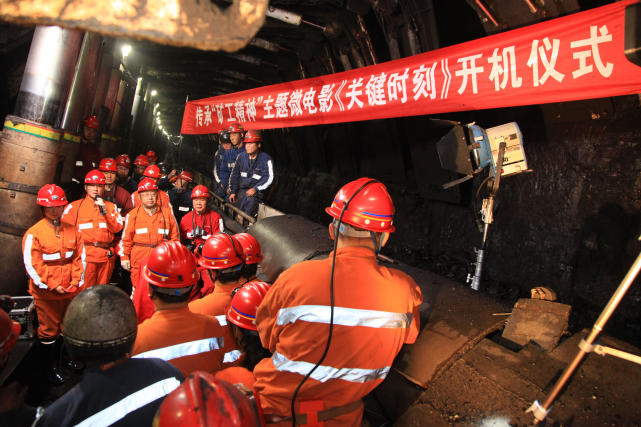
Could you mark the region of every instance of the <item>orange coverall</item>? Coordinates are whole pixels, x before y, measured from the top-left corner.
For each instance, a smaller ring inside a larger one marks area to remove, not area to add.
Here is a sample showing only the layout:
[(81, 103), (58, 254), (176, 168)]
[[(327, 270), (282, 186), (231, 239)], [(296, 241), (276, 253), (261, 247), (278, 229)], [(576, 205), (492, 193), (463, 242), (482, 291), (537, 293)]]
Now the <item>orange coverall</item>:
[[(234, 289), (242, 285), (238, 283), (233, 283), (224, 285), (216, 284), (213, 292), (200, 299), (189, 302), (189, 308), (192, 312), (212, 316), (225, 315), (225, 310), (231, 301), (231, 294)], [(207, 271), (203, 271), (201, 274), (206, 275)]]
[[(412, 278), (400, 271), (379, 265), (372, 250), (364, 247), (342, 247), (337, 252), (334, 277), (335, 302), (333, 335), (329, 352), (322, 363), (300, 389), (297, 398), (297, 413), (310, 413), (351, 404), (356, 404), (384, 380), (403, 344), (414, 342), (419, 332), (419, 316), (418, 307), (422, 301), (421, 291)], [(328, 259), (301, 262), (282, 273), (266, 295), (257, 312), (257, 325), (262, 344), (273, 353), (272, 357), (261, 361), (254, 369), (256, 380), (254, 386), (260, 395), (265, 414), (289, 417), (292, 394), (303, 378), (321, 358), (327, 341), (330, 315), (330, 277), (332, 258), (331, 253)], [(362, 404), (349, 412), (324, 422), (328, 426), (361, 426), (363, 408)]]
[(123, 229), (123, 218), (119, 213), (115, 204), (105, 201), (106, 214), (103, 216), (92, 198), (87, 197), (75, 201), (66, 206), (60, 221), (76, 226), (83, 240), (87, 257), (87, 265), (85, 273), (85, 288), (98, 284), (104, 284), (109, 283), (115, 262), (115, 255), (116, 235)]
[[(75, 231), (75, 227), (61, 222), (57, 236), (53, 225), (48, 219), (44, 218), (28, 229), (24, 236), (22, 244), (24, 264), (29, 277), (29, 293), (33, 296), (39, 321), (38, 336), (42, 341), (53, 341), (60, 335), (63, 317), (70, 302), (84, 284), (85, 275), (86, 255), (80, 234)], [(59, 286), (65, 288), (68, 293), (60, 294), (54, 290)]]
[[(158, 202), (159, 206), (163, 207), (167, 207), (171, 210), (172, 206), (167, 192), (158, 189)], [(142, 205), (139, 193), (136, 189), (131, 195), (131, 201), (134, 209)]]
[(138, 332), (132, 353), (134, 358), (160, 358), (170, 363), (176, 367), (186, 376), (197, 369), (213, 373), (222, 369), (226, 341), (234, 341), (228, 329), (221, 326), (215, 318), (193, 313), (186, 307), (156, 311), (153, 315), (138, 326)]
[(136, 286), (138, 282), (139, 268), (142, 259), (148, 256), (156, 245), (166, 239), (179, 241), (179, 236), (178, 227), (172, 212), (171, 207), (164, 205), (157, 209), (155, 213), (151, 215), (141, 206), (133, 209), (127, 214), (121, 240), (118, 245), (118, 254), (122, 260), (129, 260), (131, 264), (130, 272), (131, 276), (132, 286)]

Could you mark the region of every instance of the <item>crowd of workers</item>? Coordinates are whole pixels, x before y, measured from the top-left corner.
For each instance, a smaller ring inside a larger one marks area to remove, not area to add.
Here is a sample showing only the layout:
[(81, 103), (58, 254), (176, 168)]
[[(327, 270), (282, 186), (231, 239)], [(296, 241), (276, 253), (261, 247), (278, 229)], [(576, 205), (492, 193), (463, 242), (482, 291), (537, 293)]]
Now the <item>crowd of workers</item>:
[[(393, 230), (394, 205), (383, 183), (364, 177), (342, 186), (326, 211), (332, 219), (328, 232), (335, 244), (328, 259), (300, 262), (282, 273), (272, 285), (256, 279), (263, 258), (259, 242), (249, 233), (227, 234), (221, 216), (209, 207), (210, 190), (201, 184), (186, 192), (194, 177), (189, 172), (163, 175), (151, 152), (134, 159), (134, 177), (129, 177), (130, 159), (125, 155), (100, 160), (98, 169), (87, 171), (83, 179), (85, 196), (69, 203), (62, 188), (50, 183), (41, 188), (36, 199), (44, 217), (26, 232), (23, 239), (24, 262), (39, 322), (37, 349), (48, 362), (47, 379), (55, 384), (65, 380), (59, 367), (63, 365), (83, 373), (80, 383), (43, 410), (28, 407), (17, 397), (8, 408), (0, 406), (0, 419), (37, 421), (35, 425), (201, 425), (360, 425), (363, 415), (362, 398), (383, 381), (403, 344), (415, 341), (419, 330), (418, 306), (422, 301), (420, 289), (408, 275), (377, 263), (377, 254)], [(214, 171), (218, 194), (249, 209), (256, 209), (260, 193), (271, 184), (273, 173), (270, 157), (259, 151), (260, 134), (250, 130), (244, 136), (245, 152), (239, 152), (242, 129), (234, 125), (223, 136)], [(4, 356), (15, 340), (16, 328), (0, 312), (0, 350)], [(131, 294), (109, 282), (116, 266), (131, 274)], [(183, 211), (185, 193), (192, 205)], [(170, 186), (169, 195), (161, 189)]]

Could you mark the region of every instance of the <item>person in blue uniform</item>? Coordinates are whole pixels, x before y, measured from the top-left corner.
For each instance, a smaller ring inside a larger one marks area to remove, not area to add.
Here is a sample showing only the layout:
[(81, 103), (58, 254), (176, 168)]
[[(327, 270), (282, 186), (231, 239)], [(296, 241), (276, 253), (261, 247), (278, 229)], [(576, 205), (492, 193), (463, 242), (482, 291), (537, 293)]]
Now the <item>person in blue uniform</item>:
[(150, 426), (164, 397), (178, 387), (185, 378), (177, 368), (160, 359), (132, 359), (127, 357), (132, 351), (137, 332), (137, 320), (133, 304), (126, 293), (116, 287), (108, 285), (96, 285), (78, 294), (69, 305), (63, 323), (65, 344), (74, 358), (87, 364), (81, 382), (47, 407), (35, 426), (53, 426), (60, 427), (80, 425)]
[(232, 145), (229, 132), (226, 130), (220, 131), (219, 140), (219, 145), (217, 150), (214, 156), (214, 167), (212, 171), (216, 182), (214, 193), (223, 198), (227, 197), (226, 196), (226, 187), (227, 181), (223, 186), (223, 182), (220, 176), (220, 173), (223, 162), (224, 154), (230, 149)]
[(237, 158), (239, 154), (245, 151), (243, 143), (244, 135), (245, 131), (241, 125), (233, 124), (235, 125), (230, 126), (228, 133), (232, 144), (229, 150), (226, 151), (223, 157), (219, 175), (223, 189), (223, 193), (227, 198), (230, 194), (230, 177)]
[(274, 176), (273, 163), (271, 158), (268, 154), (261, 151), (261, 144), (262, 138), (259, 131), (249, 130), (245, 136), (245, 152), (238, 155), (230, 179), (230, 195), (229, 199), (231, 203), (235, 203), (238, 207), (249, 215), (254, 217), (257, 215), (258, 205), (264, 197), (264, 193), (273, 182)]
[(175, 179), (172, 188), (168, 190), (169, 199), (172, 206), (174, 215), (179, 224), (184, 215), (191, 211), (192, 207), (191, 192), (192, 192), (193, 174), (188, 171), (182, 171)]

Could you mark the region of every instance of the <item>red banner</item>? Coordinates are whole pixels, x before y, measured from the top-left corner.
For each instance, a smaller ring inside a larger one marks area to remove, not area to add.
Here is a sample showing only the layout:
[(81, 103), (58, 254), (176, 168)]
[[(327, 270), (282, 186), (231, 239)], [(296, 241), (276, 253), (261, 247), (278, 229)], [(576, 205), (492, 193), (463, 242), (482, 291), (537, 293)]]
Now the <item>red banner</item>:
[(334, 123), (547, 103), (641, 93), (641, 70), (624, 56), (624, 8), (638, 0), (627, 0), (515, 30), (389, 62), (329, 75), (273, 85), (215, 97), (187, 102), (184, 113), (181, 132), (185, 134), (202, 134), (213, 133), (240, 122), (246, 129), (262, 129)]

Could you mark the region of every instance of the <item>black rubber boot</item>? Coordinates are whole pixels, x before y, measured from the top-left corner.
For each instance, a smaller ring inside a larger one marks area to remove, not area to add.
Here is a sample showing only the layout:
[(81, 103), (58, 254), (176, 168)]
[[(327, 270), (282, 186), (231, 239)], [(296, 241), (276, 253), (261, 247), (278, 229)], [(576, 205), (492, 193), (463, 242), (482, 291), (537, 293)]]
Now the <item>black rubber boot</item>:
[(41, 341), (39, 343), (44, 361), (44, 366), (46, 366), (46, 379), (53, 385), (60, 385), (64, 383), (65, 379), (61, 374), (59, 366), (59, 348), (56, 344), (56, 341)]

